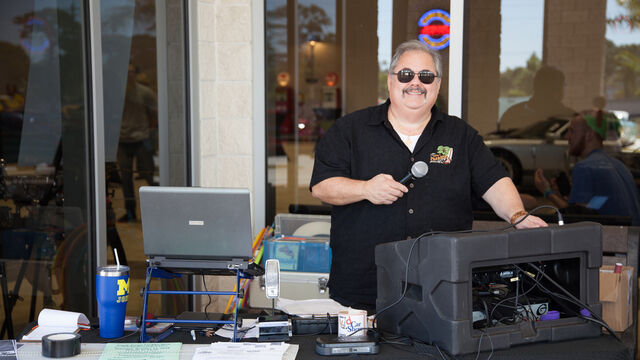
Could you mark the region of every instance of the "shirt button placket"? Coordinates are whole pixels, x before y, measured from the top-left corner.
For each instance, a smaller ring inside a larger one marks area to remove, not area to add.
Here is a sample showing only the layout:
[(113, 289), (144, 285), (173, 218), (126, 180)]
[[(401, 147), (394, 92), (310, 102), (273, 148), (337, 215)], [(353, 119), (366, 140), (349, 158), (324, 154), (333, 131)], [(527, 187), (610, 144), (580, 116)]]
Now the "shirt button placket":
[(409, 214), (413, 214), (414, 212), (414, 210), (412, 209), (410, 209), (408, 210)]

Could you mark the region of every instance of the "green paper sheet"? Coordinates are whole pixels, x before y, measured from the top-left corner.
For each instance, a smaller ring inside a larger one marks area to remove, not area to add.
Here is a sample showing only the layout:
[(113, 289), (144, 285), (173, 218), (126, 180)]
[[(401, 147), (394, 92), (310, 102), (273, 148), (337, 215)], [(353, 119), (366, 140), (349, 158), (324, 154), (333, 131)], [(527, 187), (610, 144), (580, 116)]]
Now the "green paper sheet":
[(105, 347), (99, 360), (178, 360), (182, 343), (108, 343)]

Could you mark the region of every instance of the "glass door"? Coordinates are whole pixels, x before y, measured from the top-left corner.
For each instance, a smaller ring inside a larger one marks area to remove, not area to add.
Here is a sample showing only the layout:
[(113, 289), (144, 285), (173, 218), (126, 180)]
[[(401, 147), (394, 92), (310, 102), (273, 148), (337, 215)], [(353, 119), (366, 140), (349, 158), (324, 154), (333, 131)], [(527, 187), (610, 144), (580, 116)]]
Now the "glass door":
[(312, 0), (266, 0), (265, 5), (266, 96), (267, 160), (267, 197), (266, 222), (271, 223), (277, 213), (299, 212), (324, 213), (330, 208), (313, 197), (308, 189), (313, 167), (315, 145), (340, 116), (384, 102), (387, 98), (387, 76), (393, 50), (405, 40), (419, 39), (441, 52), (445, 71), (437, 105), (446, 111), (448, 102), (449, 16), (449, 0), (336, 0), (332, 1)]
[[(146, 267), (140, 209), (139, 190), (140, 186), (186, 186), (186, 158), (185, 145), (186, 124), (185, 115), (183, 3), (177, 0), (112, 0), (100, 2), (103, 93), (104, 105), (104, 144), (106, 197), (107, 263), (115, 263), (113, 249), (117, 250), (120, 262), (130, 266), (130, 292), (127, 315), (138, 316), (142, 313), (142, 298), (138, 292), (144, 285)], [(183, 297), (150, 297), (150, 312), (155, 314), (167, 312), (176, 314), (187, 305)], [(170, 281), (162, 285), (173, 289), (184, 287), (183, 283)], [(152, 282), (153, 287), (161, 282)], [(161, 302), (165, 304), (163, 312)]]

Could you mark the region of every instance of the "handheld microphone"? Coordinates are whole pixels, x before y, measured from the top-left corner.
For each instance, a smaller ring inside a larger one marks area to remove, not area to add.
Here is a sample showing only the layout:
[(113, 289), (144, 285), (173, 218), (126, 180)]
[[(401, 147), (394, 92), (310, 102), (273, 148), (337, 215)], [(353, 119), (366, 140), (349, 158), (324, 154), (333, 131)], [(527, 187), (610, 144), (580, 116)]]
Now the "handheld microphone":
[(428, 164), (423, 161), (418, 161), (413, 164), (408, 174), (400, 180), (398, 181), (404, 185), (405, 184), (409, 181), (424, 177), (428, 172)]

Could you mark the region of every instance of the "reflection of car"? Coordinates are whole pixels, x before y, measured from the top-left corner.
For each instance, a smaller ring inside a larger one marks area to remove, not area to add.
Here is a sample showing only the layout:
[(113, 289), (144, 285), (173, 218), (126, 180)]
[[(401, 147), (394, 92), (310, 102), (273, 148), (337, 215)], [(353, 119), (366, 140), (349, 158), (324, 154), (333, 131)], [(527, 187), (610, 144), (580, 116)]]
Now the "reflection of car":
[[(568, 141), (563, 138), (569, 126), (570, 118), (550, 118), (521, 129), (500, 133), (493, 133), (485, 136), (485, 143), (504, 166), (516, 185), (533, 185), (533, 174), (537, 168), (542, 168), (548, 176), (555, 176), (561, 171), (568, 173), (578, 159), (568, 155)], [(607, 153), (619, 158), (630, 154), (623, 154), (620, 150), (620, 143), (616, 141), (604, 141), (604, 148)], [(622, 160), (628, 165), (628, 161)]]
[(516, 185), (523, 184), (523, 176), (532, 175), (537, 168), (556, 172), (569, 170), (571, 161), (576, 161), (569, 158), (568, 151), (568, 142), (563, 137), (568, 127), (570, 118), (551, 118), (533, 124), (527, 127), (504, 133), (491, 134), (485, 137), (485, 143), (504, 166)]

